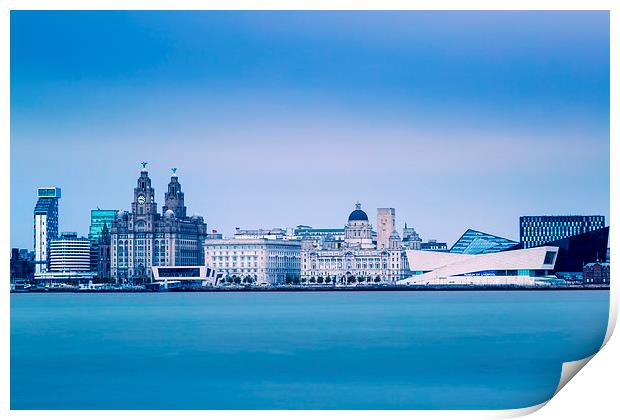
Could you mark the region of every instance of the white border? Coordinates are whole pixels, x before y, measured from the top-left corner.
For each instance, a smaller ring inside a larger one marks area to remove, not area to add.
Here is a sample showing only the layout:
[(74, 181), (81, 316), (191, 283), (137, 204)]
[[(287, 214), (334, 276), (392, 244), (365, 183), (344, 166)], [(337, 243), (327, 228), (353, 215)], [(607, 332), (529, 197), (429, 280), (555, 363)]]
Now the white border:
[[(10, 152), (9, 148), (10, 74), (9, 60), (10, 38), (10, 10), (126, 10), (130, 9), (151, 10), (195, 10), (202, 9), (225, 10), (270, 10), (277, 9), (300, 10), (484, 10), (610, 10), (611, 28), (611, 100), (610, 104), (611, 120), (610, 132), (611, 144), (611, 193), (610, 224), (618, 213), (618, 178), (620, 167), (618, 122), (618, 77), (620, 70), (618, 63), (619, 8), (617, 1), (545, 0), (471, 0), (405, 1), (386, 0), (382, 1), (302, 0), (290, 1), (274, 0), (252, 1), (247, 0), (215, 1), (177, 0), (171, 3), (160, 0), (110, 0), (106, 1), (52, 0), (0, 0), (0, 59), (2, 64), (0, 72), (0, 124), (2, 171), (5, 192), (10, 189)], [(535, 414), (540, 418), (581, 418), (594, 415), (594, 418), (614, 418), (618, 407), (614, 375), (620, 374), (620, 346), (615, 339), (608, 343), (616, 323), (618, 307), (618, 277), (612, 269), (611, 307), (605, 349), (583, 370), (578, 381), (572, 381), (549, 403), (549, 407)], [(13, 418), (49, 417), (62, 419), (73, 418), (106, 418), (110, 413), (103, 411), (9, 411), (10, 365), (9, 345), (10, 333), (10, 312), (7, 279), (9, 253), (10, 206), (6, 202), (0, 207), (1, 231), (4, 236), (0, 250), (0, 265), (5, 275), (3, 290), (0, 294), (0, 355), (0, 414)], [(388, 416), (392, 418), (418, 417), (427, 418), (465, 417), (470, 418), (494, 418), (513, 417), (531, 413), (546, 404), (519, 410), (490, 411), (295, 411), (295, 417), (310, 418), (317, 416), (364, 419)], [(123, 418), (136, 417), (167, 418), (173, 415), (189, 418), (202, 418), (206, 415), (224, 419), (231, 419), (240, 416), (262, 419), (289, 418), (293, 413), (284, 411), (123, 411), (115, 411), (113, 416)], [(611, 228), (610, 243), (619, 243), (617, 231)]]

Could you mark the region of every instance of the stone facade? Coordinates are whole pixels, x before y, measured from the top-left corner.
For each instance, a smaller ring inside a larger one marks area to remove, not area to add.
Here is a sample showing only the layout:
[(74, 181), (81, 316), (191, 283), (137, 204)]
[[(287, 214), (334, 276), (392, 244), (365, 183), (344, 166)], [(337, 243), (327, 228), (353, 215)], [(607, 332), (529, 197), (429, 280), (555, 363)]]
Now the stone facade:
[(271, 285), (284, 283), (287, 278), (300, 277), (300, 256), (301, 242), (293, 240), (270, 239), (262, 238), (232, 238), (230, 239), (221, 239), (205, 240), (205, 264), (229, 278), (235, 276), (244, 279), (249, 276), (256, 285)]
[(377, 211), (377, 250), (385, 249), (389, 248), (389, 238), (395, 228), (395, 208), (378, 208)]
[(345, 230), (344, 241), (338, 241), (332, 238), (327, 238), (319, 245), (311, 238), (302, 239), (301, 262), (301, 279), (322, 278), (324, 282), (328, 278), (333, 283), (345, 283), (358, 282), (377, 283), (394, 282), (406, 277), (409, 273), (406, 256), (400, 237), (397, 232), (393, 230), (388, 237), (386, 246), (381, 250), (372, 242), (372, 227), (369, 222), (366, 214), (358, 203), (354, 211), (350, 214)]
[(134, 199), (130, 212), (119, 211), (111, 227), (111, 274), (113, 278), (124, 280), (145, 280), (151, 277), (151, 266), (195, 266), (204, 264), (203, 242), (207, 234), (207, 226), (202, 217), (198, 216), (187, 217), (187, 212), (184, 202), (184, 196), (174, 168), (165, 198), (165, 204), (162, 208), (162, 214), (158, 213), (155, 198), (155, 192), (144, 163), (134, 191)]

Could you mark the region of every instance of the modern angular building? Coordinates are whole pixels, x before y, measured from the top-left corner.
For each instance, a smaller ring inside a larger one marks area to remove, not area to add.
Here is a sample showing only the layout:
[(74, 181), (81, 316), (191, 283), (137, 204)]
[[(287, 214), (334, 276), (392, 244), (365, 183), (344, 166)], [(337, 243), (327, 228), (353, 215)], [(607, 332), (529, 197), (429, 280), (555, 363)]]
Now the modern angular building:
[(451, 248), (449, 252), (451, 253), (466, 254), (482, 254), (498, 252), (506, 250), (518, 244), (517, 242), (498, 236), (471, 229), (468, 229), (455, 243)]
[(425, 251), (407, 251), (407, 257), (412, 276), (402, 280), (398, 284), (411, 285), (466, 286), (537, 286), (564, 283), (552, 274), (558, 253), (558, 247), (552, 246), (544, 246), (534, 248), (483, 254), (471, 254)]
[[(555, 273), (560, 275), (565, 274), (577, 274), (581, 275), (584, 265), (589, 263), (604, 260), (607, 250), (609, 234), (609, 226), (604, 228), (595, 230), (556, 240), (545, 243), (543, 246), (553, 246), (558, 247), (558, 254), (554, 269)], [(526, 248), (525, 243), (520, 243), (510, 249), (522, 249)]]
[(207, 234), (207, 226), (202, 217), (195, 215), (188, 218), (181, 186), (174, 168), (165, 197), (165, 203), (162, 209), (162, 213), (158, 213), (154, 190), (146, 168), (146, 163), (144, 163), (135, 188), (131, 212), (119, 211), (112, 224), (110, 233), (111, 241), (111, 276), (116, 279), (143, 281), (150, 279), (152, 266), (198, 266), (204, 264), (204, 255), (203, 242)]
[(534, 247), (557, 240), (600, 229), (605, 227), (605, 217), (600, 215), (562, 215), (558, 216), (520, 216), (520, 240), (524, 248), (529, 248)]
[(43, 273), (47, 271), (49, 266), (49, 259), (50, 241), (57, 238), (59, 225), (58, 220), (59, 213), (58, 208), (58, 203), (61, 196), (61, 189), (57, 187), (40, 187), (38, 190), (38, 199), (34, 211), (34, 255), (35, 273)]

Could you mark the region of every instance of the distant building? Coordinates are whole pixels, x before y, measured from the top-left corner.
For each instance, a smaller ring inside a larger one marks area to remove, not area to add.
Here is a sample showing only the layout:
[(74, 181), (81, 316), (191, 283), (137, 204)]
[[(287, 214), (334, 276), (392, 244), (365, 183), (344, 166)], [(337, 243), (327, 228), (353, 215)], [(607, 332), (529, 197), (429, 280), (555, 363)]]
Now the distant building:
[(408, 268), (401, 238), (395, 230), (389, 234), (387, 248), (379, 249), (373, 240), (373, 232), (366, 213), (361, 209), (361, 205), (357, 203), (344, 228), (344, 239), (337, 239), (330, 234), (326, 235), (321, 243), (317, 243), (316, 238), (309, 235), (302, 238), (301, 264), (301, 275), (303, 279), (335, 283), (370, 282), (368, 283), (394, 282), (404, 277), (408, 272)]
[(535, 247), (547, 243), (557, 240), (600, 229), (605, 227), (605, 217), (600, 215), (568, 215), (564, 216), (520, 216), (520, 241), (525, 248)]
[(326, 241), (333, 243), (339, 246), (344, 242), (345, 236), (345, 228), (313, 228), (309, 226), (300, 225), (293, 229), (293, 238), (300, 240), (303, 239), (307, 241), (311, 241), (315, 247), (320, 247)]
[(35, 273), (43, 273), (48, 270), (49, 262), (49, 253), (50, 241), (58, 237), (58, 229), (59, 225), (58, 220), (59, 213), (58, 208), (58, 202), (61, 197), (61, 189), (56, 187), (42, 187), (38, 189), (38, 199), (34, 211), (34, 250), (35, 254), (34, 259), (35, 269)]
[(421, 246), (422, 240), (413, 227), (408, 227), (406, 222), (404, 225), (402, 242), (405, 249), (416, 250), (420, 250)]
[(506, 250), (518, 244), (518, 242), (494, 235), (489, 234), (472, 229), (468, 229), (455, 243), (451, 248), (449, 252), (453, 253), (468, 254), (482, 254), (498, 252)]
[(421, 242), (420, 246), (420, 250), (425, 251), (437, 251), (441, 252), (448, 251), (447, 243), (443, 242), (438, 242), (437, 240), (431, 239), (426, 242)]
[(584, 265), (583, 270), (583, 282), (590, 284), (610, 284), (610, 264), (605, 262), (594, 262)]
[(209, 239), (204, 242), (205, 265), (229, 278), (237, 277), (243, 280), (249, 277), (255, 284), (270, 285), (284, 283), (287, 278), (300, 277), (300, 255), (301, 245), (299, 241), (291, 240), (256, 238), (233, 238), (231, 239)]
[(95, 246), (91, 239), (91, 265), (92, 263), (93, 247), (96, 251), (96, 265), (94, 270), (99, 278), (104, 279), (111, 278), (111, 237), (107, 222), (104, 222), (103, 227)]
[(280, 239), (285, 239), (287, 234), (287, 230), (282, 228), (262, 229), (243, 229), (237, 228), (233, 236), (237, 239), (273, 239), (271, 240)]
[(80, 237), (74, 232), (63, 232), (59, 238), (50, 241), (49, 265), (49, 271), (42, 273), (35, 273), (35, 278), (42, 280), (60, 281), (71, 280), (90, 280), (97, 274), (91, 271), (90, 258), (90, 242), (88, 238)]
[(29, 254), (28, 250), (15, 248), (11, 248), (10, 271), (10, 279), (12, 284), (16, 280), (24, 280), (31, 281), (34, 277), (34, 263)]
[(107, 210), (97, 209), (95, 210), (91, 210), (91, 214), (89, 232), (88, 238), (92, 241), (97, 241), (100, 239), (105, 225), (109, 230), (114, 221), (119, 210)]
[(111, 274), (113, 278), (134, 281), (147, 281), (151, 274), (151, 266), (198, 266), (204, 264), (204, 255), (203, 242), (207, 234), (207, 226), (201, 216), (195, 215), (188, 218), (184, 200), (184, 196), (174, 167), (165, 197), (165, 204), (162, 208), (162, 214), (158, 213), (155, 198), (155, 191), (151, 184), (151, 180), (146, 169), (146, 163), (144, 163), (134, 191), (134, 199), (131, 212), (118, 211), (111, 227)]
[(376, 227), (377, 231), (377, 250), (385, 249), (389, 248), (389, 240), (390, 236), (395, 229), (395, 208), (377, 208), (377, 223)]
[[(91, 210), (91, 219), (88, 237), (91, 242), (91, 271), (99, 272), (99, 259), (100, 255), (99, 244), (104, 227), (107, 229), (108, 233), (116, 217), (118, 210), (107, 210), (98, 209), (94, 210)], [(106, 254), (105, 250), (102, 254)], [(107, 263), (109, 266), (109, 258)]]

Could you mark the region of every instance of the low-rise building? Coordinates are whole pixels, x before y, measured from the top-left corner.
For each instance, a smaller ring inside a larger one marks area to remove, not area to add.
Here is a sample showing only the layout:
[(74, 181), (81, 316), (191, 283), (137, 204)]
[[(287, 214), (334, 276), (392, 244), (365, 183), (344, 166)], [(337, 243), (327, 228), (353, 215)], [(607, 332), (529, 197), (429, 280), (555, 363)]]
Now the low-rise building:
[(35, 273), (35, 278), (42, 280), (53, 281), (78, 280), (88, 280), (93, 278), (97, 274), (91, 270), (90, 247), (90, 242), (88, 238), (80, 237), (74, 232), (63, 232), (59, 238), (50, 241), (49, 268), (48, 272), (39, 273)]
[(300, 257), (301, 245), (300, 241), (291, 240), (256, 238), (230, 238), (228, 239), (207, 239), (204, 243), (205, 265), (224, 274), (226, 279), (237, 277), (243, 279), (251, 279), (252, 283), (260, 285), (272, 285), (284, 283), (289, 278), (300, 278)]
[(610, 284), (610, 264), (606, 262), (594, 262), (584, 265), (583, 270), (583, 282), (587, 284)]
[(421, 242), (420, 244), (420, 248), (418, 249), (425, 251), (438, 251), (442, 252), (444, 251), (448, 251), (447, 243), (443, 242), (439, 242), (435, 239), (431, 239), (426, 242)]
[(407, 251), (407, 257), (412, 276), (402, 280), (400, 284), (408, 285), (433, 286), (538, 286), (564, 283), (553, 272), (558, 254), (558, 246), (543, 246), (534, 248), (513, 250), (494, 253), (480, 254), (471, 254), (425, 251)]

